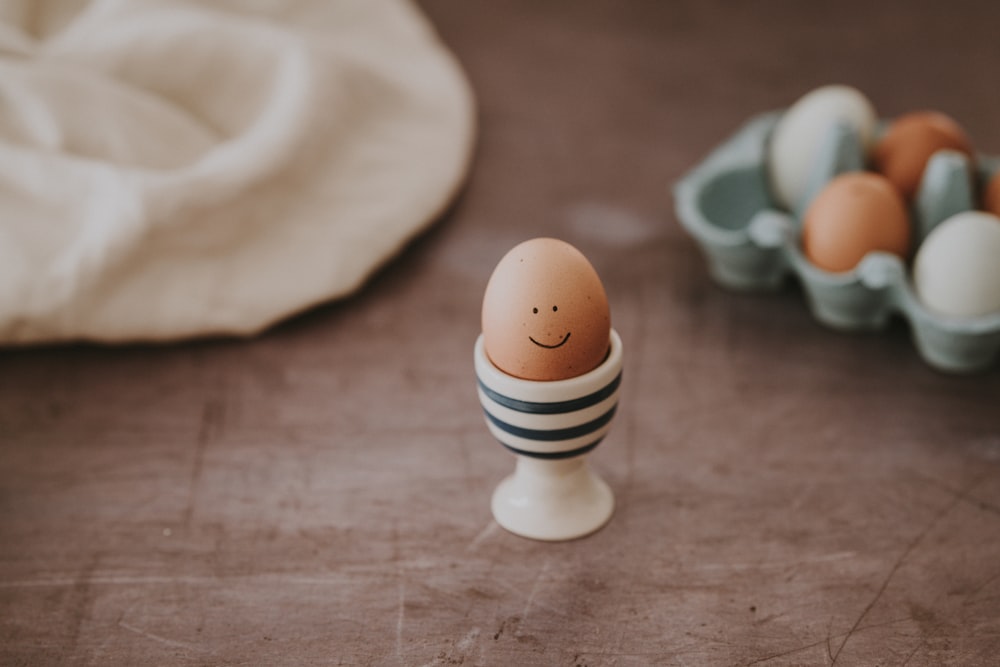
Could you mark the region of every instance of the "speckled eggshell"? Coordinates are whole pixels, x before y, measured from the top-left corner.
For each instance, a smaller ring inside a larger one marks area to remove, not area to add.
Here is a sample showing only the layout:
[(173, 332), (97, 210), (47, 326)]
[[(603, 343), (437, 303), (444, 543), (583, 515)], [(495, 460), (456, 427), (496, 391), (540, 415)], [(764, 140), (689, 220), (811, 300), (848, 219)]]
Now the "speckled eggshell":
[(832, 179), (811, 203), (804, 216), (802, 236), (803, 251), (808, 259), (818, 267), (831, 272), (844, 272), (852, 270), (868, 252), (883, 251), (906, 257), (910, 249), (911, 228), (905, 203), (897, 190), (882, 176), (866, 172), (849, 172)]
[(1000, 216), (1000, 171), (997, 171), (989, 181), (985, 189), (983, 202), (985, 210), (995, 215)]
[(906, 114), (893, 121), (876, 143), (872, 156), (874, 168), (888, 178), (903, 194), (907, 200), (912, 200), (918, 190), (926, 164), (935, 152), (945, 149), (955, 150), (973, 158), (972, 143), (960, 125), (946, 114), (933, 111), (919, 111)]
[(975, 211), (966, 211), (954, 215), (941, 223), (930, 233), (921, 245), (914, 262), (913, 279), (917, 295), (927, 308), (941, 315), (961, 317), (973, 317), (1000, 311), (1000, 218), (992, 214)]
[(487, 284), (482, 309), (482, 327), (485, 351), (491, 362), (505, 373), (523, 379), (545, 381), (561, 380), (584, 374), (597, 367), (608, 354), (611, 327), (609, 304), (601, 281), (591, 264), (581, 252), (566, 242), (550, 238), (538, 238), (521, 243), (508, 252), (499, 262)]
[(873, 142), (877, 116), (874, 107), (865, 95), (853, 87), (842, 85), (828, 85), (813, 90), (798, 100), (784, 112), (776, 124), (769, 141), (767, 152), (767, 173), (772, 196), (779, 206), (787, 210), (795, 210), (804, 197), (822, 148), (832, 128), (839, 124), (845, 124), (856, 132), (866, 153)]

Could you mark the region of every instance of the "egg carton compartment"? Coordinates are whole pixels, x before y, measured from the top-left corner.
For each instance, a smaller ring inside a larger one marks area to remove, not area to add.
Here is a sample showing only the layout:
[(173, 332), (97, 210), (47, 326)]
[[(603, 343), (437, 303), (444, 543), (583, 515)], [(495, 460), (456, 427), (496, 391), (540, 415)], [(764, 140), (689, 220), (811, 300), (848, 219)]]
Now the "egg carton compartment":
[[(739, 291), (776, 290), (790, 273), (802, 284), (810, 310), (819, 322), (842, 331), (869, 331), (884, 328), (895, 312), (908, 321), (918, 352), (929, 365), (947, 372), (966, 373), (984, 370), (991, 366), (1000, 351), (1000, 312), (973, 318), (946, 317), (928, 310), (917, 298), (906, 263), (894, 254), (871, 252), (850, 272), (832, 273), (814, 266), (802, 252), (800, 238), (802, 213), (810, 200), (831, 178), (845, 171), (863, 169), (864, 161), (859, 138), (845, 125), (831, 128), (809, 178), (808, 193), (793, 213), (777, 209), (770, 194), (766, 162), (768, 139), (781, 113), (772, 111), (752, 118), (679, 181), (674, 188), (676, 215), (706, 256), (711, 277), (723, 287)], [(951, 151), (938, 151), (928, 163), (911, 211), (916, 244), (922, 241), (935, 226), (953, 214), (975, 208), (974, 184), (982, 185), (1000, 166), (1000, 158), (977, 155), (974, 167), (964, 155)]]

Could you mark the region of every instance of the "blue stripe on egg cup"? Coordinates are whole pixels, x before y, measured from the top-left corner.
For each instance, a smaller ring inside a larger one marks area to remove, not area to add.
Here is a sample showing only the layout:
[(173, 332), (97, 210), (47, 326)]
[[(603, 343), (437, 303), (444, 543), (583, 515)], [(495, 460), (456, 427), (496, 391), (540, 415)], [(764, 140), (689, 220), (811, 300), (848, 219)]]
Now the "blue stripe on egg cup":
[(590, 452), (604, 439), (617, 408), (621, 380), (622, 358), (621, 341), (616, 331), (611, 330), (609, 353), (601, 365), (586, 374), (565, 380), (547, 381), (526, 380), (508, 375), (494, 366), (485, 353), (482, 335), (475, 344), (475, 361), (479, 396), (489, 430), (500, 443), (515, 454), (538, 459), (553, 460), (574, 458)]

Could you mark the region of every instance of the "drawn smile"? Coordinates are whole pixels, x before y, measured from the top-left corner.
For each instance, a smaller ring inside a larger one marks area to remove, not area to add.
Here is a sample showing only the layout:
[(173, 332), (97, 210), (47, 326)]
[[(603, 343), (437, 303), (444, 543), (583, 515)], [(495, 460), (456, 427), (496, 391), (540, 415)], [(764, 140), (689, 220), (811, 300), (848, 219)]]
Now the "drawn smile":
[(563, 339), (558, 343), (554, 345), (547, 345), (539, 342), (533, 338), (534, 337), (529, 336), (529, 340), (538, 346), (548, 349), (554, 349), (559, 347), (566, 343), (569, 340), (571, 332), (567, 332)]

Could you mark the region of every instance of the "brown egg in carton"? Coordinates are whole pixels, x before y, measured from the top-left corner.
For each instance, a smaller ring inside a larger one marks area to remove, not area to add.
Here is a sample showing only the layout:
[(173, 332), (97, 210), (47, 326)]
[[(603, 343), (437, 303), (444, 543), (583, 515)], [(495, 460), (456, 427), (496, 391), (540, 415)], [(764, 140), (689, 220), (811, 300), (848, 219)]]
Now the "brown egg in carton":
[[(831, 122), (820, 136), (803, 177), (802, 193), (791, 207), (778, 203), (769, 162), (772, 137), (785, 112), (766, 113), (753, 118), (682, 178), (674, 187), (675, 207), (678, 218), (706, 255), (711, 276), (720, 286), (741, 291), (775, 290), (792, 273), (802, 284), (811, 311), (819, 322), (842, 331), (869, 331), (884, 328), (895, 312), (908, 321), (918, 353), (933, 367), (958, 374), (989, 369), (1000, 351), (1000, 270), (1000, 219), (996, 220), (996, 231), (986, 222), (986, 243), (967, 230), (982, 232), (983, 223), (994, 216), (977, 212), (981, 192), (984, 204), (1000, 213), (1000, 158), (949, 149), (936, 151), (927, 161), (908, 202), (903, 195), (910, 234), (908, 247), (926, 255), (922, 276), (925, 286), (943, 284), (945, 296), (961, 306), (995, 302), (998, 306), (975, 314), (949, 314), (929, 305), (929, 293), (922, 296), (914, 284), (913, 252), (898, 254), (877, 249), (865, 253), (851, 269), (833, 271), (822, 268), (805, 253), (802, 241), (804, 223), (816, 198), (839, 176), (868, 170), (871, 145), (886, 136), (890, 123), (877, 120), (867, 140), (857, 126), (849, 122)], [(951, 233), (939, 253), (924, 252), (924, 241), (939, 227)], [(989, 275), (973, 285), (956, 285), (954, 276), (976, 270)], [(955, 253), (978, 254), (980, 259), (963, 255), (956, 259)], [(990, 251), (993, 261), (980, 261)]]

